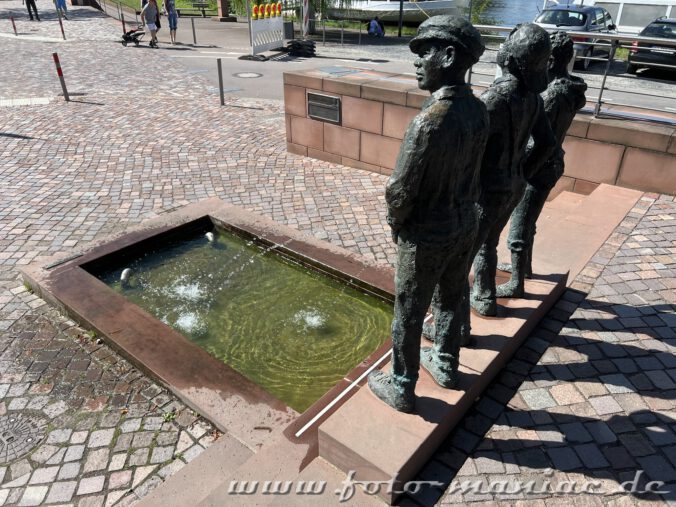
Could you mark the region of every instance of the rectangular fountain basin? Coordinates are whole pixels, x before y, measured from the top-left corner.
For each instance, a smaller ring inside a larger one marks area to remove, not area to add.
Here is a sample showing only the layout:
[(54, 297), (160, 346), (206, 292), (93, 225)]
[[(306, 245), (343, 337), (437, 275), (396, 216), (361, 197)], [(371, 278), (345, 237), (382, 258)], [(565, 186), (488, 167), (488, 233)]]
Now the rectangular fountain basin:
[[(30, 266), (23, 270), (24, 278), (41, 296), (60, 307), (85, 327), (93, 329), (137, 366), (154, 376), (194, 409), (254, 450), (277, 429), (298, 436), (323, 420), (350, 397), (351, 390), (369, 367), (387, 355), (392, 307), (393, 270), (362, 257), (216, 199), (208, 199), (146, 222), (137, 230), (80, 253)], [(131, 272), (128, 283), (120, 283), (120, 272), (127, 267)], [(213, 243), (206, 238), (206, 231), (215, 234)]]

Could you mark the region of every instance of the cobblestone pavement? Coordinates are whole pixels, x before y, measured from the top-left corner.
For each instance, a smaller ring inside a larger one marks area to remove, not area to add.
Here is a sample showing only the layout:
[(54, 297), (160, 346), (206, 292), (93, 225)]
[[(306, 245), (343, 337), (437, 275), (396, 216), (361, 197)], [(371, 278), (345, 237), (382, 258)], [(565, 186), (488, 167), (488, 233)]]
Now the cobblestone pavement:
[[(208, 424), (196, 418), (181, 403), (95, 339), (25, 290), (16, 269), (39, 258), (83, 247), (155, 215), (213, 195), (382, 261), (393, 251), (384, 232), (383, 195), (384, 177), (296, 157), (285, 152), (283, 113), (278, 104), (267, 105), (266, 111), (253, 102), (235, 101), (221, 109), (200, 76), (191, 76), (156, 52), (123, 48), (113, 41), (88, 41), (84, 21), (82, 39), (64, 43), (3, 39), (9, 50), (12, 71), (0, 76), (0, 88), (5, 97), (55, 96), (59, 88), (51, 66), (51, 53), (56, 45), (71, 89), (87, 92), (67, 104), (58, 98), (43, 106), (2, 107), (0, 130), (0, 394), (0, 415), (9, 418), (31, 418), (41, 436), (34, 450), (22, 457), (8, 456), (0, 468), (0, 503), (26, 505), (69, 503), (81, 505), (124, 505), (142, 496), (197, 455), (220, 435)], [(109, 21), (91, 16), (96, 31), (109, 29)], [(144, 71), (148, 68), (158, 69), (155, 78)]]
[[(208, 446), (218, 435), (210, 425), (194, 417), (182, 404), (82, 329), (78, 328), (24, 288), (16, 269), (43, 256), (68, 253), (124, 231), (132, 224), (212, 195), (384, 263), (395, 259), (384, 218), (384, 177), (286, 153), (283, 116), (280, 104), (231, 99), (222, 109), (200, 75), (189, 75), (160, 51), (124, 48), (114, 41), (118, 26), (83, 8), (68, 43), (2, 38), (10, 60), (0, 78), (1, 97), (52, 97), (46, 106), (0, 107), (0, 419), (0, 426), (21, 424), (35, 433), (37, 446), (21, 458), (13, 447), (0, 467), (0, 503), (28, 505), (63, 503), (106, 505), (132, 503)], [(599, 479), (615, 485), (639, 470), (645, 471), (642, 479), (675, 481), (676, 366), (673, 361), (676, 228), (673, 197), (644, 196), (547, 318), (420, 476), (449, 484), (453, 479), (505, 477), (557, 481)], [(426, 488), (403, 503), (446, 504), (501, 500), (502, 496), (458, 492), (447, 488)], [(564, 497), (545, 492), (531, 503), (630, 504), (645, 498), (638, 495)], [(61, 100), (50, 57), (57, 47), (71, 89), (85, 94), (67, 104)], [(43, 21), (34, 34), (47, 37), (52, 29)], [(0, 3), (1, 8), (21, 5), (13, 0)]]

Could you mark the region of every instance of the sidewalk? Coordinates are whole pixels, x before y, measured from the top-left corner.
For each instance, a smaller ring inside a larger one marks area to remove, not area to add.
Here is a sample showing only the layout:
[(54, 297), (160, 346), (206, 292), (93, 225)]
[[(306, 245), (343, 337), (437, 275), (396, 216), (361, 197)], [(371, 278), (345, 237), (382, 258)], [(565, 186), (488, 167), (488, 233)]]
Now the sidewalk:
[[(0, 80), (0, 98), (48, 97), (46, 105), (0, 107), (0, 385), (0, 417), (19, 416), (36, 420), (35, 431), (46, 438), (30, 455), (0, 463), (0, 505), (76, 504), (81, 505), (129, 505), (157, 486), (219, 438), (227, 438), (86, 331), (79, 329), (23, 287), (17, 268), (43, 256), (66, 255), (166, 211), (214, 196), (386, 264), (395, 258), (385, 218), (384, 191), (386, 177), (286, 153), (284, 114), (279, 102), (227, 97), (228, 106), (220, 108), (217, 95), (201, 73), (189, 73), (165, 51), (122, 47), (116, 41), (122, 28), (89, 9), (73, 9), (69, 42), (43, 42), (0, 37), (7, 59)], [(671, 492), (676, 491), (676, 299), (676, 204), (671, 196), (645, 195), (592, 261), (475, 409), (423, 471), (420, 478), (439, 481), (445, 486), (424, 489), (401, 505), (445, 505), (505, 501), (520, 505), (636, 505), (645, 498), (637, 494), (564, 496), (545, 490), (541, 495), (462, 493), (446, 487), (454, 480), (515, 479), (558, 482), (599, 480), (609, 487), (634, 477), (636, 470), (644, 470), (642, 485), (651, 480), (670, 482)], [(58, 50), (73, 102), (64, 103), (50, 57)], [(22, 22), (20, 32), (37, 27), (34, 35), (53, 37), (53, 25)], [(22, 8), (18, 0), (1, 2), (1, 13)], [(48, 1), (38, 0), (38, 10), (48, 12)]]

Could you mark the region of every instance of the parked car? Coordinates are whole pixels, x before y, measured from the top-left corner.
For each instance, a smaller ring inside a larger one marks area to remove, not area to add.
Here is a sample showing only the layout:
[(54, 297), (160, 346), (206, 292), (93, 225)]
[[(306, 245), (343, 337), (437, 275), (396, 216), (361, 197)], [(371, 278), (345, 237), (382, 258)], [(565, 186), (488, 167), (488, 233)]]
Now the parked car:
[(639, 33), (640, 36), (663, 39), (670, 41), (674, 44), (670, 46), (651, 43), (634, 41), (628, 57), (627, 72), (634, 75), (638, 69), (642, 67), (649, 67), (655, 64), (662, 65), (673, 65), (675, 68), (665, 70), (676, 71), (676, 18), (671, 18), (661, 17), (652, 22)]
[(592, 6), (564, 5), (553, 6), (543, 10), (533, 21), (547, 30), (563, 29), (567, 31), (586, 32), (592, 32), (596, 37), (573, 37), (575, 52), (575, 66), (586, 70), (592, 61), (583, 57), (593, 57), (597, 53), (608, 53), (607, 49), (596, 48), (595, 43), (609, 43), (610, 41), (601, 39), (603, 33), (612, 33), (616, 30), (616, 26), (613, 22), (611, 15), (603, 8)]

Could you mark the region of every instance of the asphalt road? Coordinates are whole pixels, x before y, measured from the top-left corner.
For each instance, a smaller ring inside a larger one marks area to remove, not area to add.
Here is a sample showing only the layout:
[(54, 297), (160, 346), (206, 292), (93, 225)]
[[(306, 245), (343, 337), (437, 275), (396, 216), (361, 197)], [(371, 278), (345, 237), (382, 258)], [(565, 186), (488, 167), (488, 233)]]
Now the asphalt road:
[[(327, 32), (326, 44), (322, 42), (321, 31), (317, 38), (317, 58), (297, 58), (284, 54), (266, 53), (274, 57), (264, 62), (239, 59), (250, 52), (247, 23), (220, 23), (209, 19), (193, 18), (197, 43), (193, 42), (191, 18), (179, 18), (178, 44), (173, 46), (168, 43), (168, 30), (160, 30), (161, 51), (167, 51), (169, 57), (179, 60), (186, 68), (187, 72), (205, 75), (214, 86), (213, 94), (218, 94), (217, 58), (222, 58), (225, 93), (246, 97), (279, 100), (283, 99), (283, 73), (287, 71), (343, 65), (369, 69), (413, 73), (413, 54), (407, 49), (407, 39), (399, 40), (395, 38), (375, 39), (345, 31), (344, 44), (340, 43), (339, 31)], [(616, 62), (611, 69), (603, 96), (604, 103), (608, 105), (631, 106), (650, 115), (653, 108), (664, 114), (676, 113), (676, 74), (653, 71), (640, 72), (638, 76), (626, 75), (624, 62)], [(606, 62), (595, 62), (587, 72), (576, 72), (584, 77), (589, 86), (588, 97), (591, 106), (598, 96)], [(495, 54), (487, 51), (483, 58), (488, 61), (476, 65), (472, 83), (487, 86), (493, 79), (495, 68), (490, 61)]]

